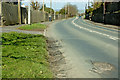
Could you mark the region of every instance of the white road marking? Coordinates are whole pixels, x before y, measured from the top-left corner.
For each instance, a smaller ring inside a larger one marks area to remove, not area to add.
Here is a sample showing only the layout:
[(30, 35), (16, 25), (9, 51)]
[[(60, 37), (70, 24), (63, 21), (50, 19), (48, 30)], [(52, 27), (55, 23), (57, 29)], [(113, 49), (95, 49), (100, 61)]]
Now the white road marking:
[(77, 17), (72, 21), (72, 25), (73, 24), (77, 27), (81, 29), (87, 30), (87, 31), (99, 34), (100, 35), (102, 35), (108, 37), (110, 39), (114, 40), (118, 40), (119, 38), (111, 36), (107, 34), (106, 34), (96, 31), (91, 30), (87, 28), (82, 27), (75, 23), (74, 21), (78, 19)]
[(45, 28), (43, 35), (46, 36), (46, 30)]

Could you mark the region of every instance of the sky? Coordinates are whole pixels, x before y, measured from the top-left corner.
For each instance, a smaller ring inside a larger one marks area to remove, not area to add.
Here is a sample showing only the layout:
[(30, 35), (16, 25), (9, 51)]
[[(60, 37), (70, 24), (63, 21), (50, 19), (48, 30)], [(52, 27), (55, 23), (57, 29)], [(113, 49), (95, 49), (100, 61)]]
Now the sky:
[[(64, 7), (64, 5), (66, 5), (68, 3), (75, 5), (76, 5), (79, 11), (84, 11), (85, 9), (85, 5), (88, 4), (88, 1), (94, 1), (92, 0), (51, 0), (52, 2), (52, 8), (57, 11)], [(50, 0), (44, 0), (44, 2), (48, 8), (49, 6), (50, 8)], [(28, 4), (30, 0), (25, 0), (21, 2), (25, 4), (25, 5), (29, 5)], [(40, 2), (41, 6), (43, 2), (43, 0), (38, 0), (36, 1)], [(37, 0), (33, 0), (35, 1)]]

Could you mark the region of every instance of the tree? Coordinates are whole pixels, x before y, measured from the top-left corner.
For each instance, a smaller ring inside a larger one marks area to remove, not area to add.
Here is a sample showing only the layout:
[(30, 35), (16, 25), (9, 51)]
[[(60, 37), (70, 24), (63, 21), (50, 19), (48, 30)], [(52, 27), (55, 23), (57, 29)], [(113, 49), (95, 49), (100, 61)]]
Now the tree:
[(40, 5), (37, 1), (35, 2), (31, 2), (31, 5), (34, 10), (39, 10), (40, 6)]
[(65, 8), (62, 8), (59, 12), (59, 14), (65, 14)]
[(71, 3), (68, 7), (69, 11), (69, 16), (74, 15), (76, 15), (78, 12), (77, 6), (75, 5), (71, 5)]
[[(78, 13), (78, 10), (77, 8), (76, 5), (72, 5), (72, 4), (66, 5), (59, 11), (60, 14), (65, 14), (65, 13), (68, 14), (68, 16), (73, 16), (76, 15)], [(66, 12), (65, 12), (65, 8), (66, 8)], [(69, 12), (68, 12), (69, 11)], [(68, 14), (69, 13), (69, 14)]]
[(100, 7), (102, 3), (103, 2), (93, 2), (95, 3), (91, 2), (93, 9), (96, 9)]
[(56, 11), (56, 15), (60, 14), (59, 13), (59, 11)]
[[(54, 13), (54, 10), (50, 8), (46, 7), (46, 5), (44, 5), (44, 11), (50, 13), (51, 10), (52, 14)], [(39, 10), (42, 11), (43, 9), (43, 5), (42, 8)]]

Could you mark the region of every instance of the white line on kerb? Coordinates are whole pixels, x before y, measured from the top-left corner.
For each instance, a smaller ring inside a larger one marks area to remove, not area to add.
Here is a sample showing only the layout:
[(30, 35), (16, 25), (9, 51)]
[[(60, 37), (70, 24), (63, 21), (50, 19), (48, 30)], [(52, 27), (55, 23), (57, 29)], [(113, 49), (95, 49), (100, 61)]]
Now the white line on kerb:
[(73, 24), (77, 27), (81, 29), (87, 30), (87, 31), (99, 34), (100, 35), (102, 35), (108, 37), (110, 39), (114, 40), (118, 40), (119, 38), (111, 36), (110, 35), (99, 32), (91, 30), (87, 28), (82, 27), (75, 23), (74, 21), (78, 19), (78, 17), (77, 17), (72, 21), (72, 25)]
[(46, 30), (45, 28), (43, 35), (46, 36)]

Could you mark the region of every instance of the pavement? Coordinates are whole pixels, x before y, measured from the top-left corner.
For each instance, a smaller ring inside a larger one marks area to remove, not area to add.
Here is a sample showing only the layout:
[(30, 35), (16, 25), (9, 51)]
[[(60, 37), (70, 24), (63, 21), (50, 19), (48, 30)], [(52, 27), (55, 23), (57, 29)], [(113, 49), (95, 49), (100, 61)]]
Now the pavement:
[(17, 29), (21, 26), (26, 25), (24, 24), (20, 25), (18, 25), (8, 26), (0, 27), (0, 33), (5, 33), (12, 32), (16, 32), (29, 34), (44, 34), (44, 32), (36, 31), (31, 31), (21, 30)]
[(53, 38), (56, 40), (60, 40), (63, 47), (61, 50), (61, 52), (65, 52), (63, 54), (65, 57), (67, 65), (68, 70), (67, 73), (67, 77), (70, 78), (117, 78), (118, 76), (118, 48), (119, 50), (118, 44), (118, 40), (119, 40), (118, 36), (118, 32), (116, 29), (112, 29), (105, 27), (97, 25), (92, 24), (84, 21), (83, 19), (79, 18), (71, 18), (71, 19), (59, 21), (53, 22), (55, 23), (48, 25), (50, 26), (47, 30), (47, 35), (45, 36)]
[(120, 27), (116, 25), (105, 24), (103, 23), (98, 23), (90, 20), (84, 19), (82, 20), (86, 22), (89, 24), (89, 23), (92, 24), (97, 25), (95, 26), (100, 26), (113, 29), (120, 30)]

